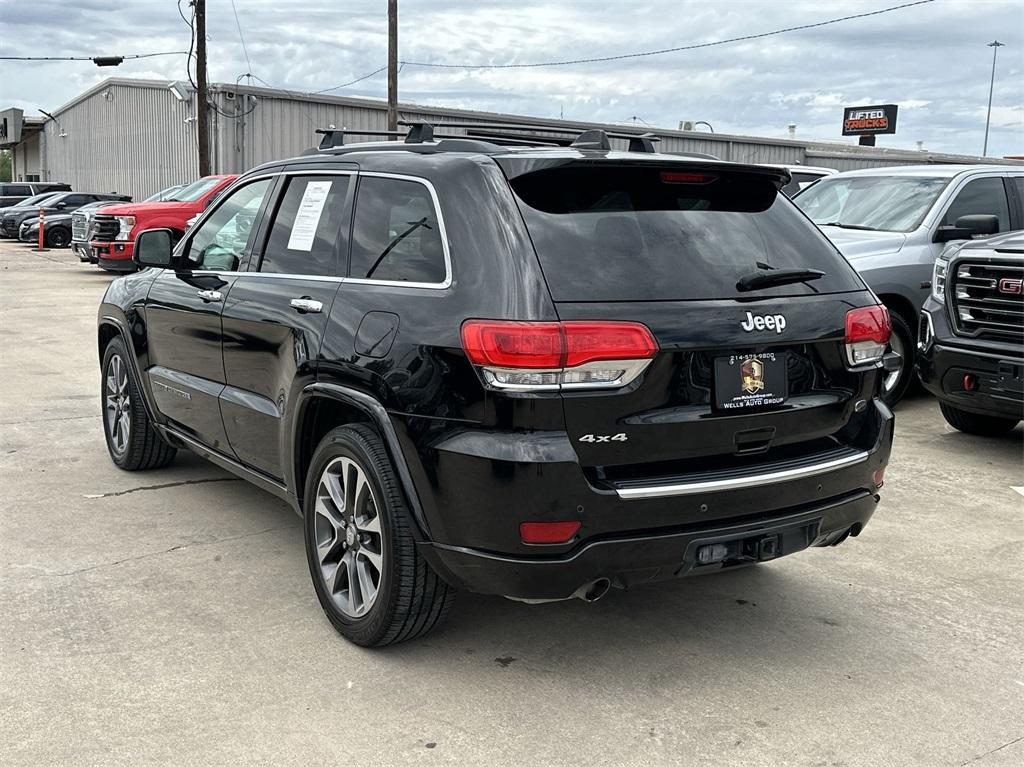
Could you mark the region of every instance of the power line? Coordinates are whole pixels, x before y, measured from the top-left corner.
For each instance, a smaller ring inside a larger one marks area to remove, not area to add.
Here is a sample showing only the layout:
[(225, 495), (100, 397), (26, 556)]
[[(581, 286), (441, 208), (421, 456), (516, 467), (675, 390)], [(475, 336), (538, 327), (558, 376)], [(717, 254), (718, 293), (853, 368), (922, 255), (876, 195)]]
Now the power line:
[[(911, 7), (931, 3), (935, 0), (916, 0), (911, 2), (878, 10), (836, 18), (809, 24), (795, 26), (767, 32), (735, 37), (712, 42), (610, 56), (558, 61), (526, 63), (481, 65), (475, 64), (456, 64), (429, 62), (399, 61), (402, 68), (406, 65), (435, 68), (480, 70), (489, 69), (537, 68), (542, 67), (604, 62), (616, 60), (637, 58), (725, 45), (731, 43), (759, 39), (791, 32), (800, 31), (883, 14)], [(308, 95), (321, 94), (351, 86), (386, 71), (388, 66), (384, 66), (347, 82), (325, 89), (308, 92)]]
[(251, 74), (251, 69), (252, 69), (250, 60), (236, 8), (235, 0), (231, 0), (231, 4), (238, 31), (242, 49), (246, 60), (248, 70)]
[(328, 88), (310, 92), (310, 94), (321, 94), (353, 85), (376, 75), (387, 70), (388, 66), (386, 65), (348, 82)]
[(120, 59), (124, 60), (135, 59), (142, 59), (160, 56), (177, 55), (186, 55), (187, 51), (172, 51), (168, 52), (157, 52), (141, 54), (129, 54), (114, 56), (0, 56), (0, 60), (33, 61), (94, 61), (97, 59)]
[(408, 65), (421, 67), (474, 70), (534, 68), (604, 62), (645, 57), (712, 47), (738, 42), (760, 39), (791, 32), (800, 31), (883, 14), (907, 8), (930, 3), (935, 0), (917, 0), (906, 3), (873, 11), (836, 18), (820, 22), (789, 27), (762, 33), (740, 36), (711, 42), (687, 45), (655, 50), (581, 59), (526, 63), (498, 64), (462, 64), (404, 61)]

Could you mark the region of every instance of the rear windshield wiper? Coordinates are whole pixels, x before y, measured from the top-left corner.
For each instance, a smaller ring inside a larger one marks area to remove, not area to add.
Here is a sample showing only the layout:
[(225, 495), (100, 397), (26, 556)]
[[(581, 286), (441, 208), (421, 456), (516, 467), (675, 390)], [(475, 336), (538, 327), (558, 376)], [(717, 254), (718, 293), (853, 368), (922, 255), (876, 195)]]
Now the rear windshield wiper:
[(878, 231), (878, 229), (874, 227), (862, 225), (844, 223), (837, 221), (820, 224), (820, 226), (832, 226), (845, 229), (869, 231)]
[(736, 289), (741, 292), (757, 290), (764, 288), (800, 282), (807, 282), (822, 278), (826, 273), (819, 270), (809, 269), (786, 269), (782, 270), (775, 270), (768, 273), (756, 272), (741, 277), (736, 284)]

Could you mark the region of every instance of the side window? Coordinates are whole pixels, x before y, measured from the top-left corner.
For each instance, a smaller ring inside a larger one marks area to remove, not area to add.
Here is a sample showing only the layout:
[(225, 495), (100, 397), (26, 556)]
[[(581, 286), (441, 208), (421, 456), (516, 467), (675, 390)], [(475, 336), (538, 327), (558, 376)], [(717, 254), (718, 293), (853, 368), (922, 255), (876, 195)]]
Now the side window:
[(958, 217), (974, 214), (986, 214), (997, 215), (999, 219), (999, 229), (1002, 233), (1010, 228), (1008, 204), (1002, 178), (995, 177), (972, 180), (960, 190), (949, 207), (941, 223), (943, 225), (953, 225)]
[(444, 249), (435, 206), (428, 188), (421, 183), (399, 179), (364, 176), (359, 181), (353, 230), (350, 276), (354, 278), (425, 283), (441, 283), (447, 278)]
[(1012, 180), (1016, 190), (1019, 204), (1024, 207), (1024, 176), (1014, 176)]
[(31, 196), (32, 194), (31, 188), (27, 186), (10, 184), (11, 185), (3, 185), (6, 187), (3, 193), (7, 195), (16, 196)]
[(329, 276), (338, 275), (338, 258), (347, 251), (347, 238), (346, 203), (352, 177), (345, 175), (287, 176), (287, 184), (278, 207), (260, 266), (260, 272)]
[(197, 228), (188, 245), (187, 258), (191, 268), (198, 269), (232, 271), (236, 270), (248, 244), (258, 212), (272, 180), (264, 179), (246, 185), (236, 190)]

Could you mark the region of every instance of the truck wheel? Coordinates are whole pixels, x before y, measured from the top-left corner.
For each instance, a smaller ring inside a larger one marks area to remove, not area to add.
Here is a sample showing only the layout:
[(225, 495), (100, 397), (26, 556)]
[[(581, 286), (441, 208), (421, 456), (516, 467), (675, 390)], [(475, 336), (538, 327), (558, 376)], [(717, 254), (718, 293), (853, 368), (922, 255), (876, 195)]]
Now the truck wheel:
[(901, 356), (902, 363), (899, 369), (891, 373), (883, 372), (882, 399), (888, 405), (894, 405), (901, 400), (914, 379), (914, 373), (916, 342), (910, 327), (900, 314), (891, 309), (890, 314), (892, 325), (892, 334), (890, 342), (890, 348)]
[(365, 647), (379, 647), (425, 635), (445, 618), (455, 594), (430, 568), (415, 546), (405, 500), (380, 437), (366, 425), (355, 424), (334, 429), (324, 437), (313, 456), (307, 479), (303, 505), (306, 554), (313, 584), (322, 608), (337, 631), (352, 642)]
[(165, 442), (150, 422), (143, 403), (141, 391), (122, 338), (118, 337), (110, 342), (105, 351), (102, 367), (101, 396), (103, 404), (103, 426), (106, 443), (111, 459), (119, 468), (129, 471), (146, 470), (160, 468), (169, 464), (176, 454), (176, 449)]
[(985, 436), (997, 436), (1009, 432), (1017, 426), (1018, 419), (996, 417), (968, 412), (940, 401), (940, 408), (943, 416), (947, 422), (957, 430), (971, 434)]
[(69, 230), (63, 227), (53, 227), (47, 229), (45, 233), (45, 246), (53, 248), (63, 248), (68, 246), (71, 240), (71, 234)]

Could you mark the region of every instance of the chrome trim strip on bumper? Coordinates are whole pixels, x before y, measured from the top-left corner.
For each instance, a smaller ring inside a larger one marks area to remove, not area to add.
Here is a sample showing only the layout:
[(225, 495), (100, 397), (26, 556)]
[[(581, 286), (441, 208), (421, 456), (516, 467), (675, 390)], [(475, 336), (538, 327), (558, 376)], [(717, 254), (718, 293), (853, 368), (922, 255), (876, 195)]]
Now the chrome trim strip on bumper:
[(729, 479), (683, 483), (636, 488), (615, 489), (617, 494), (623, 500), (657, 498), (736, 490), (805, 478), (844, 468), (866, 461), (870, 455), (866, 450), (843, 457), (807, 466)]

